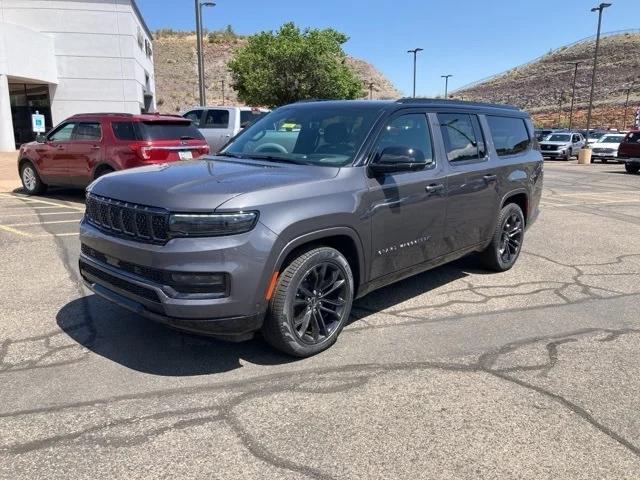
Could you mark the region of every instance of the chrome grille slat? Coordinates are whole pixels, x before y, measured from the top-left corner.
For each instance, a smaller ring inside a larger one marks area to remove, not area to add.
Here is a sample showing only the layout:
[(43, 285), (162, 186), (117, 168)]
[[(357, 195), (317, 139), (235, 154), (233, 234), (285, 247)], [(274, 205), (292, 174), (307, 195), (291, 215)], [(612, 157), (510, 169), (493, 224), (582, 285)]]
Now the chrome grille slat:
[(138, 241), (144, 243), (164, 244), (169, 239), (168, 228), (168, 219), (169, 213), (165, 210), (125, 202), (95, 195), (88, 195), (86, 205), (86, 218), (88, 222), (106, 233)]

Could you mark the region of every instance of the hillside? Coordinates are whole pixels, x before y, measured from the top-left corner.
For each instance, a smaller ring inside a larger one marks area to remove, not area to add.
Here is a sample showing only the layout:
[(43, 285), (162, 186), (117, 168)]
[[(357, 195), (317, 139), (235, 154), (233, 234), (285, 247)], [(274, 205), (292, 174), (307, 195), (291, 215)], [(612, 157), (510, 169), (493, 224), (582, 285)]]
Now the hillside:
[[(198, 104), (196, 42), (195, 34), (190, 32), (160, 31), (155, 33), (154, 48), (157, 105), (160, 112), (173, 113)], [(222, 89), (224, 81), (224, 103), (228, 105), (240, 105), (231, 84), (231, 77), (226, 66), (234, 51), (245, 43), (245, 38), (224, 31), (211, 33), (204, 41), (205, 81), (207, 93), (207, 103), (210, 105), (223, 104)], [(349, 57), (347, 63), (362, 81), (368, 96), (368, 83), (374, 82), (373, 98), (397, 98), (401, 96), (390, 81), (370, 64), (362, 60)]]
[[(574, 69), (570, 62), (583, 61), (578, 70), (576, 85), (576, 121), (578, 125), (586, 123), (586, 112), (588, 104), (595, 44), (595, 40), (587, 40), (554, 51), (532, 62), (466, 88), (455, 91), (454, 96), (472, 100), (514, 104), (531, 112), (537, 124), (549, 126), (558, 124), (558, 114), (561, 95), (563, 103), (560, 125), (566, 125), (568, 120)], [(627, 88), (631, 87), (630, 110), (634, 110), (640, 100), (640, 33), (622, 33), (601, 38), (597, 78), (594, 97), (594, 125), (599, 126), (621, 127)], [(631, 121), (632, 116), (629, 112), (627, 123)]]

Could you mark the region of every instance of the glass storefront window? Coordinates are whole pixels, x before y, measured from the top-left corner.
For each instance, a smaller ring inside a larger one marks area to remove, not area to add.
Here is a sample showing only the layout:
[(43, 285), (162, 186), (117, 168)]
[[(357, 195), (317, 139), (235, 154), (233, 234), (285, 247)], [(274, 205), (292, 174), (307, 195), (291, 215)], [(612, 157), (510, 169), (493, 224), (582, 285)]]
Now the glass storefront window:
[(11, 111), (16, 145), (18, 147), (23, 143), (29, 142), (35, 140), (35, 135), (32, 131), (31, 119), (31, 115), (37, 111), (45, 116), (45, 126), (47, 130), (52, 128), (51, 112), (48, 85), (37, 84), (9, 83), (9, 90)]

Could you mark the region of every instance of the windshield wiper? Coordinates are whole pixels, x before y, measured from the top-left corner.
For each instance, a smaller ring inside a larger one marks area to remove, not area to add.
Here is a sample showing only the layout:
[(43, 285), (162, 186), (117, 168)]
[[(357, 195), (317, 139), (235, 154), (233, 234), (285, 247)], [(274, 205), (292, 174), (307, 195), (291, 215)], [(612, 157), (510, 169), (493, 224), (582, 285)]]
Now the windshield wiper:
[(278, 162), (295, 164), (300, 165), (310, 165), (310, 163), (299, 160), (290, 159), (288, 158), (270, 155), (249, 154), (245, 158)]
[(241, 159), (245, 159), (249, 158), (245, 155), (238, 153), (226, 152), (223, 152), (215, 154), (215, 156), (221, 156), (235, 158)]

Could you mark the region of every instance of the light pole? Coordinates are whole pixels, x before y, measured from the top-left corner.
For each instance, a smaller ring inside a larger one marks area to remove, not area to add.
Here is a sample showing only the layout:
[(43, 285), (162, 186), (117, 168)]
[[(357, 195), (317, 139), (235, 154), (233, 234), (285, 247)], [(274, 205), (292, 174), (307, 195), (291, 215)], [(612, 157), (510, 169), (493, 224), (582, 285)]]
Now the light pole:
[(373, 98), (373, 91), (374, 83), (372, 82), (370, 82), (368, 86), (369, 88), (369, 99), (372, 100)]
[(221, 80), (222, 94), (222, 104), (224, 107), (225, 103), (225, 79)]
[[(586, 130), (587, 140), (589, 137), (591, 123), (591, 119), (593, 103), (594, 91), (597, 69), (597, 65), (599, 45), (601, 29), (602, 15), (604, 9), (610, 7), (612, 3), (600, 3), (600, 5), (591, 9), (591, 12), (598, 12), (598, 23), (596, 39), (592, 77), (588, 110)], [(588, 142), (585, 147), (589, 148)]]
[(416, 61), (417, 53), (424, 50), (421, 48), (416, 48), (414, 49), (408, 50), (407, 53), (412, 53), (413, 55), (413, 95), (412, 95), (415, 99), (416, 93)]
[(448, 74), (446, 75), (440, 75), (442, 76), (440, 77), (445, 79), (445, 86), (444, 95), (444, 99), (447, 99), (448, 91), (448, 79), (453, 76), (452, 74)]
[(216, 4), (212, 2), (205, 2), (201, 3), (200, 0), (195, 0), (196, 28), (196, 38), (198, 72), (199, 94), (199, 102), (201, 106), (206, 106), (206, 95), (204, 73), (204, 60), (203, 55), (202, 32), (202, 7), (212, 7)]
[(571, 130), (573, 125), (573, 117), (575, 101), (576, 82), (578, 66), (583, 62), (577, 61), (568, 63), (574, 65), (574, 71), (572, 87), (572, 95), (570, 111), (569, 126), (569, 130)]

